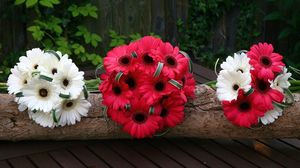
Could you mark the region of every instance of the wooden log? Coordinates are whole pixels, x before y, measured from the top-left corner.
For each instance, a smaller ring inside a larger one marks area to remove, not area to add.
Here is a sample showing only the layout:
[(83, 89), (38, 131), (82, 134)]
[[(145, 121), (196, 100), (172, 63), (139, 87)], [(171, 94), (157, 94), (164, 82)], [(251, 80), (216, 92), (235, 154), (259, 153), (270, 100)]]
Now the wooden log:
[[(196, 99), (189, 101), (186, 106), (186, 114), (185, 121), (180, 125), (171, 129), (168, 133), (163, 136), (168, 137), (185, 137), (208, 138), (300, 138), (300, 109), (299, 94), (295, 94), (295, 104), (285, 110), (283, 116), (279, 118), (276, 122), (268, 126), (253, 128), (249, 129), (234, 126), (226, 119), (222, 111), (220, 104), (215, 96), (215, 91), (207, 86), (203, 85), (197, 85), (196, 90)], [(105, 139), (130, 138), (130, 136), (123, 132), (120, 126), (116, 124), (105, 116), (106, 116), (101, 110), (101, 94), (91, 94), (89, 100), (92, 104), (88, 117), (82, 118), (82, 121), (72, 126), (60, 127), (52, 129), (48, 128), (44, 128), (38, 125), (28, 118), (28, 114), (25, 112), (22, 113), (17, 110), (17, 106), (13, 99), (13, 97), (6, 94), (0, 94), (0, 140), (11, 140), (15, 141), (22, 140), (74, 140), (97, 139)]]

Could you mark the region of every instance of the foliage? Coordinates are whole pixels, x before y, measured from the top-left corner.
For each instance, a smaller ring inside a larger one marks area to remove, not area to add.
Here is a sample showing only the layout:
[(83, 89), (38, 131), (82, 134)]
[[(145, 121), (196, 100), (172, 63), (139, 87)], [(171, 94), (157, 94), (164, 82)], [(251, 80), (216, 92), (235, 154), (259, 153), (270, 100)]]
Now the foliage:
[[(117, 32), (113, 30), (109, 30), (109, 35), (111, 39), (109, 46), (111, 48), (121, 45), (127, 44), (127, 43), (138, 40), (138, 39), (142, 38), (142, 35), (139, 33), (135, 33), (127, 35), (121, 35), (117, 33)], [(159, 36), (154, 34), (155, 33), (149, 33), (149, 35), (160, 38)]]
[(81, 1), (77, 0), (73, 1), (51, 0), (15, 0), (15, 5), (25, 5), (28, 12), (31, 12), (35, 14), (35, 18), (29, 17), (27, 21), (31, 25), (26, 28), (31, 34), (33, 39), (43, 48), (48, 49), (59, 50), (71, 56), (75, 62), (79, 62), (83, 63), (87, 61), (92, 63), (93, 65), (97, 65), (102, 62), (101, 56), (91, 51), (98, 49), (99, 43), (103, 40), (98, 34), (90, 32), (86, 26), (85, 26), (83, 21), (89, 18), (94, 19), (98, 19), (98, 9), (87, 0)]
[(181, 49), (187, 51), (196, 59), (207, 64), (212, 68), (217, 58), (224, 58), (233, 51), (227, 51), (226, 46), (223, 44), (217, 48), (213, 45), (211, 40), (216, 30), (213, 28), (217, 27), (217, 24), (224, 15), (225, 13), (229, 13), (232, 9), (236, 8), (240, 8), (240, 13), (237, 19), (236, 44), (235, 48), (243, 49), (249, 46), (254, 40), (257, 37), (261, 34), (260, 31), (258, 22), (256, 20), (258, 10), (255, 1), (251, 1), (247, 0), (246, 1), (230, 0), (212, 0), (208, 1), (204, 0), (190, 0), (189, 15), (187, 23), (183, 23), (183, 20), (178, 20), (177, 23), (179, 35), (179, 42)]
[(296, 67), (300, 68), (300, 59), (299, 55), (300, 51), (300, 36), (299, 32), (300, 26), (300, 15), (299, 11), (300, 1), (298, 0), (279, 0), (277, 1), (273, 0), (269, 0), (269, 5), (274, 9), (264, 17), (265, 21), (269, 22), (273, 22), (279, 25), (279, 34), (277, 34), (277, 38), (279, 45), (284, 46), (286, 46), (282, 49), (284, 49), (287, 57), (286, 58), (287, 63)]

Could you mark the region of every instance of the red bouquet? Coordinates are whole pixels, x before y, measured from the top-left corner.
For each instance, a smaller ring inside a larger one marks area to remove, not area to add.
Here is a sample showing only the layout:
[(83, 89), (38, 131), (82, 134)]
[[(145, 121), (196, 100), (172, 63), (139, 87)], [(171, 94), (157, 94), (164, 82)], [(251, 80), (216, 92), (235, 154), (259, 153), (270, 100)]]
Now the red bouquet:
[(274, 52), (273, 45), (265, 43), (260, 43), (252, 46), (249, 51), (235, 53), (233, 57), (229, 56), (221, 65), (222, 70), (219, 73), (216, 86), (217, 86), (217, 96), (222, 103), (225, 116), (235, 125), (245, 127), (250, 127), (259, 123), (260, 122), (265, 125), (272, 123), (283, 114), (283, 107), (290, 105), (293, 101), (293, 97), (288, 89), (290, 85), (289, 79), (291, 76), (282, 60), (283, 56)]
[(192, 64), (188, 57), (185, 53), (180, 51), (178, 47), (173, 47), (170, 43), (161, 41), (161, 39), (150, 36), (146, 36), (139, 40), (132, 42), (128, 45), (119, 46), (109, 51), (104, 59), (104, 67), (105, 73), (100, 76), (101, 82), (99, 89), (103, 96), (103, 103), (106, 107), (108, 116), (113, 120), (123, 126), (123, 130), (127, 132), (132, 136), (138, 138), (152, 137), (157, 132), (162, 131), (167, 128), (176, 126), (182, 122), (184, 118), (184, 106), (189, 97), (194, 97), (195, 81), (191, 72)]

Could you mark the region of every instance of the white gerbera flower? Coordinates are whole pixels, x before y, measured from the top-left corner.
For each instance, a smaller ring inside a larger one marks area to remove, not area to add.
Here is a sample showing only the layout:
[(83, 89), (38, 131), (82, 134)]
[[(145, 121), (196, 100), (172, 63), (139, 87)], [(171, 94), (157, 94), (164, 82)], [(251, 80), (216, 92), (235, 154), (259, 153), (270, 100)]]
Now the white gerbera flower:
[(69, 125), (73, 125), (77, 122), (76, 121), (80, 122), (82, 116), (87, 116), (88, 111), (91, 106), (91, 105), (84, 97), (82, 93), (77, 99), (71, 100), (64, 100), (59, 103), (56, 109), (58, 113), (59, 119), (59, 120), (58, 124), (62, 126)]
[(262, 124), (267, 125), (274, 122), (277, 118), (278, 119), (279, 116), (282, 116), (283, 112), (283, 111), (284, 110), (279, 107), (275, 105), (274, 104), (274, 109), (267, 112), (266, 112), (264, 116), (260, 118), (260, 122), (261, 120)]
[(84, 80), (84, 72), (79, 71), (79, 70), (75, 64), (70, 62), (68, 59), (61, 59), (60, 62), (61, 66), (59, 70), (55, 76), (53, 80), (54, 85), (55, 84), (58, 89), (59, 94), (68, 95), (67, 98), (71, 99), (75, 99), (79, 96), (83, 89), (84, 83), (83, 78)]
[(236, 100), (238, 96), (238, 90), (243, 88), (244, 92), (250, 91), (249, 90), (251, 87), (250, 82), (251, 84), (251, 77), (250, 73), (243, 73), (239, 71), (230, 71), (222, 70), (219, 74), (219, 75), (217, 79), (217, 85), (216, 83), (217, 89), (217, 96), (220, 101), (227, 101)]
[(58, 53), (57, 56), (57, 58), (53, 53), (47, 52), (44, 54), (44, 58), (39, 65), (38, 70), (39, 72), (43, 72), (42, 73), (47, 75), (48, 76), (53, 78), (53, 77), (58, 71), (60, 57)]
[(46, 113), (42, 111), (34, 111), (34, 112), (30, 110), (28, 113), (29, 114), (29, 118), (30, 118), (36, 122), (38, 124), (44, 127), (54, 128), (57, 124), (55, 123), (52, 115), (54, 114), (52, 113)]
[(270, 81), (271, 85), (270, 84), (271, 88), (272, 88), (277, 90), (281, 92), (285, 91), (284, 90), (284, 89), (288, 89), (291, 84), (290, 83), (288, 80), (292, 75), (291, 73), (287, 72), (287, 68), (284, 67), (283, 70), (282, 74), (280, 74), (276, 77), (274, 81)]
[(56, 88), (49, 82), (41, 79), (37, 79), (33, 78), (23, 89), (23, 95), (25, 96), (20, 98), (20, 103), (22, 103), (26, 105), (29, 109), (34, 110), (48, 112), (50, 112), (57, 103), (59, 99), (59, 93), (58, 93)]
[(29, 50), (26, 53), (27, 56), (24, 56), (20, 57), (19, 61), (18, 66), (21, 72), (28, 73), (29, 73), (30, 76), (32, 72), (36, 70), (43, 59), (44, 57), (44, 53), (41, 49), (37, 48), (33, 48), (35, 49)]
[(251, 65), (249, 64), (250, 58), (249, 59), (245, 53), (239, 53), (241, 54), (235, 53), (234, 52), (234, 57), (230, 56), (228, 56), (225, 62), (224, 62), (220, 65), (223, 70), (232, 71), (241, 71), (243, 73), (250, 73)]
[(27, 74), (23, 74), (19, 69), (18, 66), (14, 66), (14, 67), (15, 68), (11, 69), (11, 73), (8, 78), (7, 84), (8, 86), (8, 90), (9, 94), (15, 94), (21, 92), (22, 88), (29, 82), (31, 78), (32, 77)]

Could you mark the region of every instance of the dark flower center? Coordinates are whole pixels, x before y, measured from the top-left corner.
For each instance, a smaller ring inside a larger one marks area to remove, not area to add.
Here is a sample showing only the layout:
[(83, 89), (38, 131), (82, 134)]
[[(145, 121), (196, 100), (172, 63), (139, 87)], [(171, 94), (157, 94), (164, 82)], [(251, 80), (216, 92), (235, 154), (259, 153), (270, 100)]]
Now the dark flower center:
[(125, 82), (129, 87), (131, 89), (135, 88), (136, 84), (135, 80), (131, 77), (128, 77), (125, 81)]
[(243, 102), (239, 104), (239, 108), (241, 112), (242, 110), (242, 112), (250, 110), (251, 106), (249, 102)]
[(72, 107), (73, 106), (73, 102), (68, 102), (66, 105), (66, 107)]
[(113, 91), (116, 95), (120, 95), (122, 92), (121, 88), (119, 86), (115, 86), (114, 88), (113, 86)]
[(23, 80), (25, 81), (22, 83), (27, 84), (27, 80)]
[(38, 67), (38, 65), (36, 63), (34, 66), (34, 69), (37, 69)]
[(120, 61), (120, 63), (124, 65), (128, 65), (130, 62), (130, 58), (127, 56), (122, 56), (119, 61)]
[(147, 116), (143, 113), (137, 113), (133, 115), (133, 119), (136, 123), (141, 124), (146, 122), (147, 118)]
[(146, 53), (143, 57), (143, 60), (145, 64), (153, 64), (154, 62), (153, 58), (147, 54)]
[(163, 118), (167, 116), (168, 114), (168, 110), (165, 108), (164, 107), (161, 111), (160, 116)]
[(243, 73), (245, 72), (241, 69), (238, 69), (237, 72), (240, 71), (242, 73)]
[(259, 91), (261, 92), (265, 92), (269, 90), (270, 86), (271, 85), (267, 82), (263, 80), (257, 80), (256, 86)]
[(184, 86), (186, 82), (186, 78), (184, 77), (183, 76), (182, 81), (183, 86)]
[(53, 67), (52, 72), (53, 75), (57, 73), (57, 69), (55, 67), (54, 69)]
[(162, 91), (163, 90), (165, 86), (163, 82), (161, 81), (160, 81), (156, 83), (155, 86), (155, 90), (158, 91)]
[(235, 84), (234, 83), (233, 88), (235, 91), (239, 89), (239, 85)]
[(266, 67), (270, 67), (272, 64), (272, 62), (269, 57), (265, 56), (263, 56), (263, 58), (262, 56), (260, 60), (262, 64)]
[(48, 90), (43, 88), (39, 90), (39, 95), (42, 97), (47, 97), (48, 95)]
[(63, 84), (66, 88), (69, 84), (69, 80), (68, 79), (64, 79), (63, 82)]
[(176, 66), (177, 62), (174, 58), (175, 57), (169, 56), (167, 56), (166, 59), (166, 63), (170, 66)]

